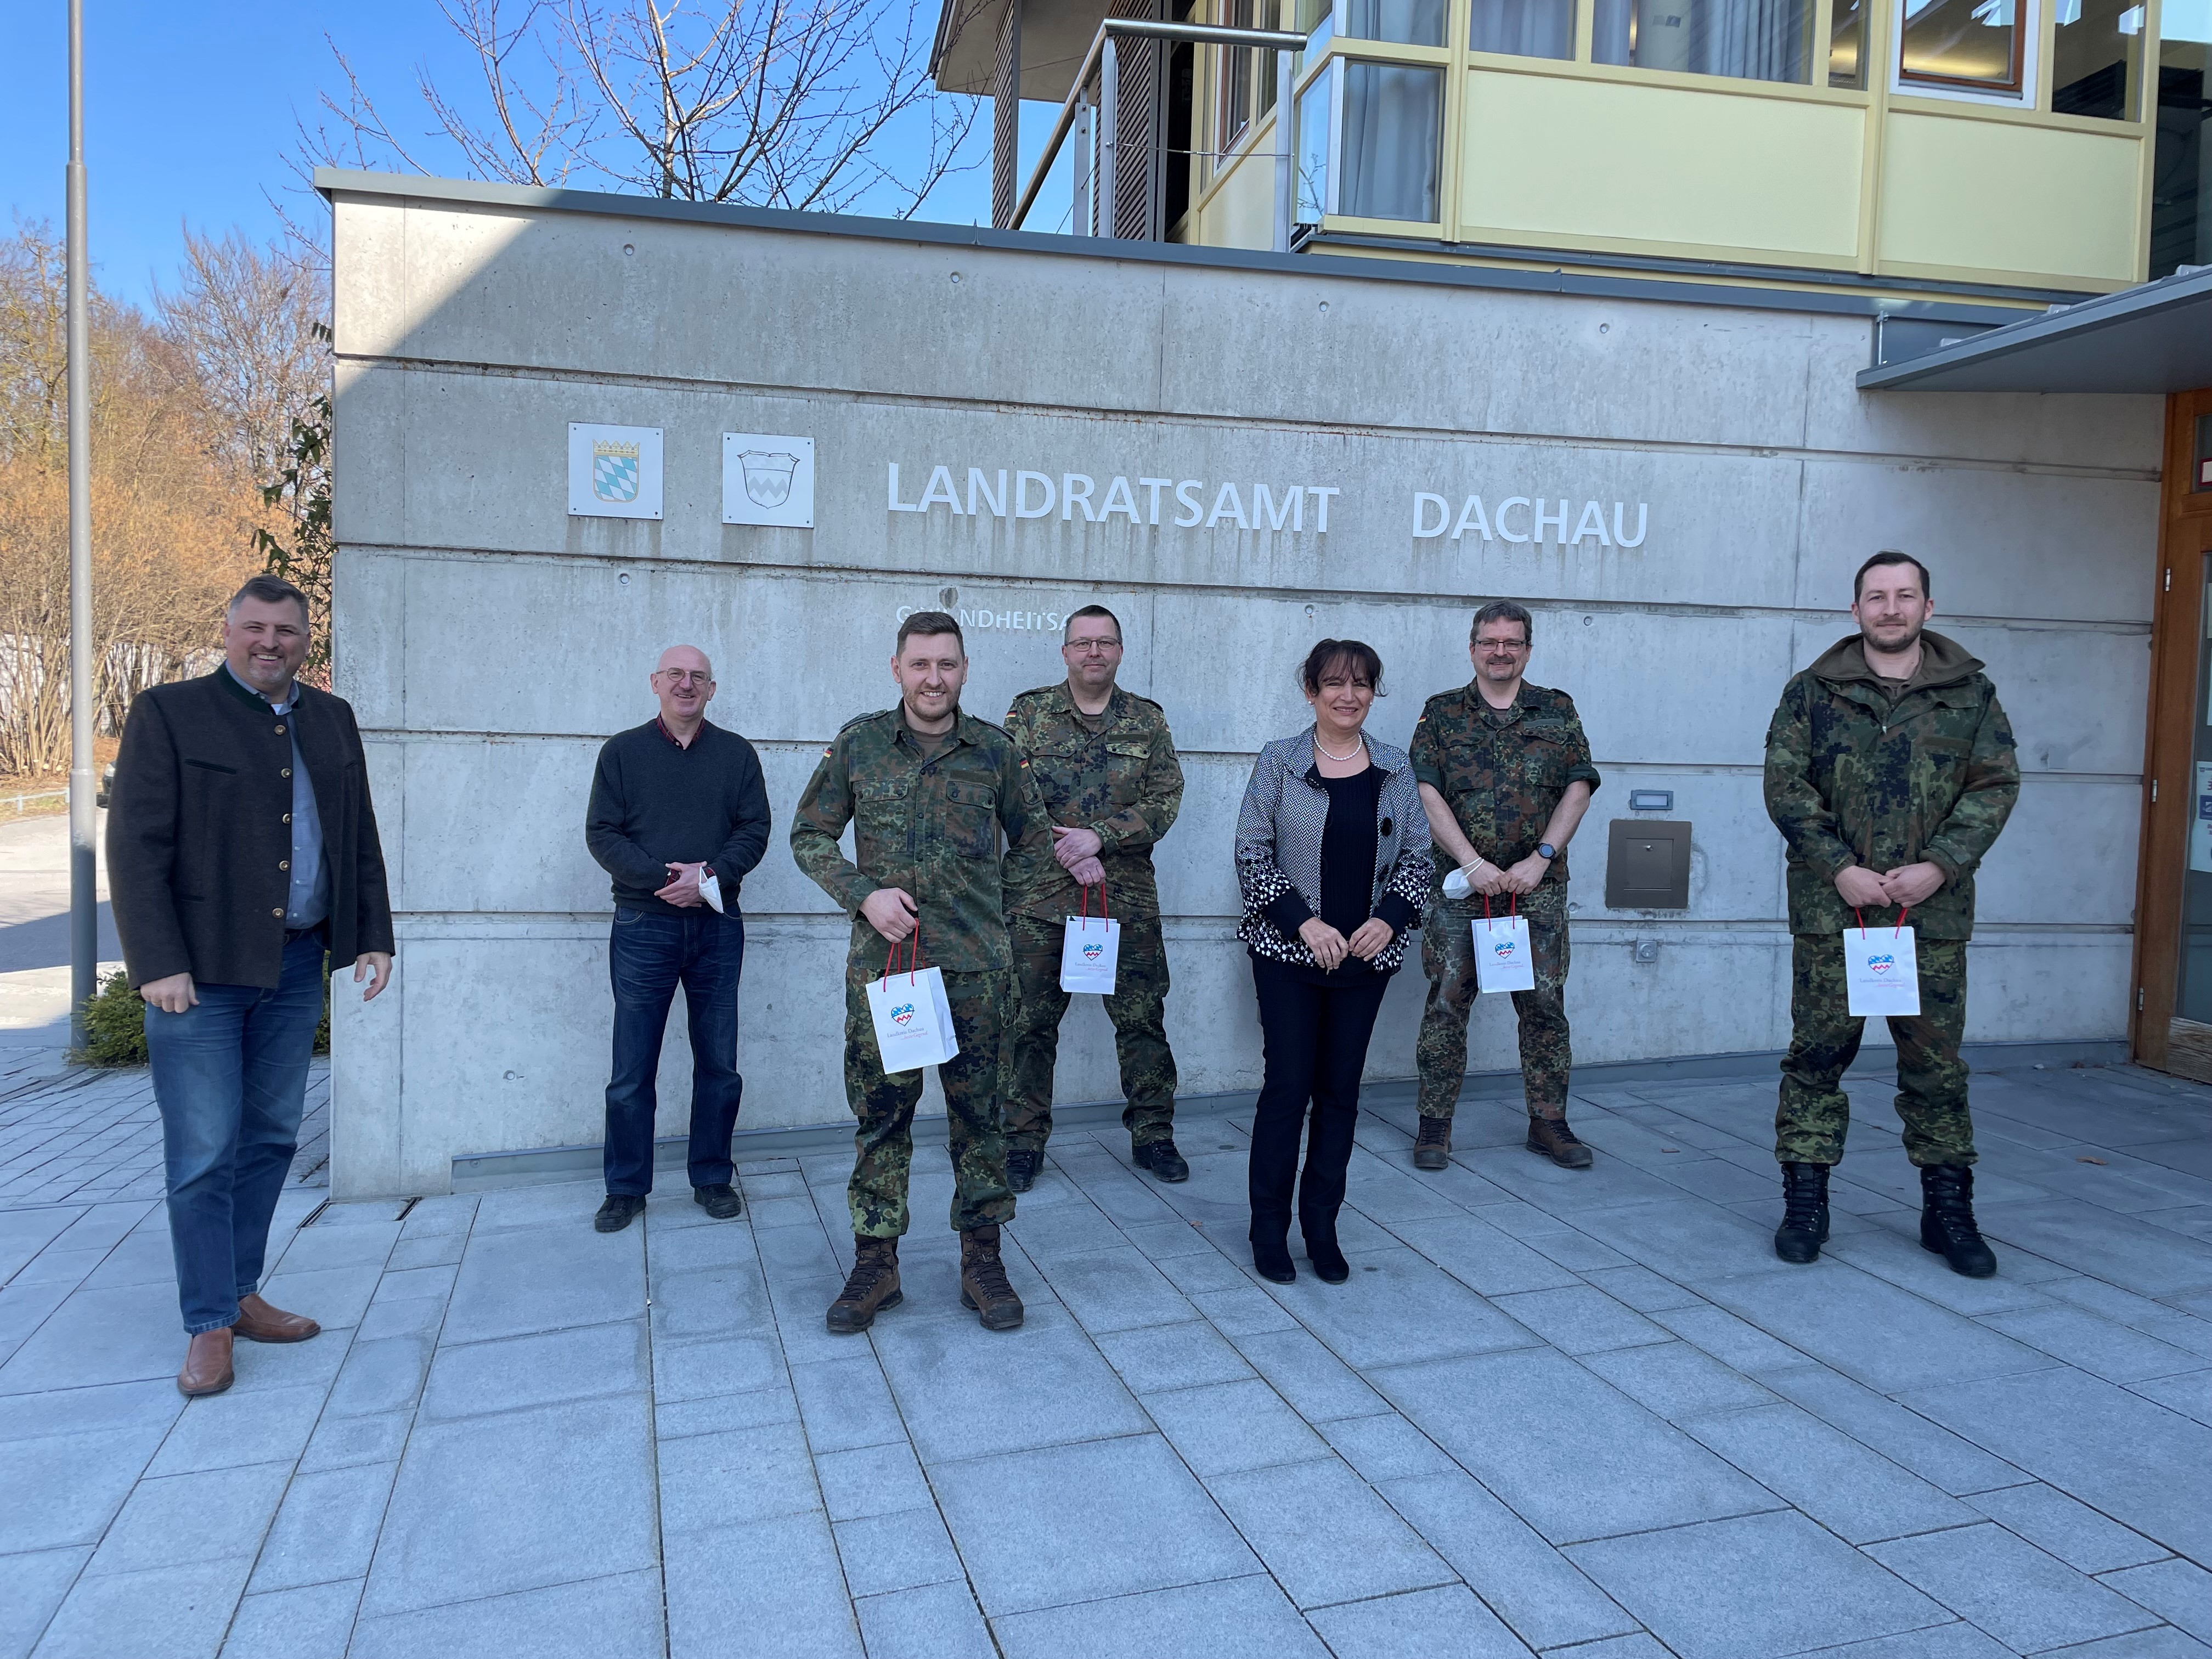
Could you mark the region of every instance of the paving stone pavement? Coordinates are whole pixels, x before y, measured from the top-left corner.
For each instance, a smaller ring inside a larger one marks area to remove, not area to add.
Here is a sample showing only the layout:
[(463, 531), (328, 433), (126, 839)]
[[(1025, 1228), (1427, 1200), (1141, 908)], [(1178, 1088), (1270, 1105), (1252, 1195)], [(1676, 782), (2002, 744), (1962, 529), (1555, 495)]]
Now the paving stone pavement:
[(298, 1347), (239, 1346), (236, 1389), (187, 1406), (171, 1382), (182, 1349), (142, 1078), (60, 1079), (0, 1098), (8, 1178), (0, 1215), (0, 1656), (1136, 1656), (1676, 1659), (2212, 1656), (2212, 1091), (2117, 1067), (1987, 1072), (1974, 1079), (1982, 1213), (2002, 1264), (1994, 1281), (1961, 1280), (1917, 1245), (1914, 1182), (1880, 1081), (1854, 1077), (1855, 1123), (1827, 1257), (1801, 1269), (1772, 1257), (1771, 1084), (1720, 1076), (1578, 1091), (1574, 1113), (1598, 1163), (1572, 1174), (1523, 1152), (1517, 1107), (1468, 1098), (1449, 1171), (1412, 1170), (1410, 1091), (1370, 1091), (1344, 1224), (1351, 1283), (1267, 1285), (1248, 1269), (1242, 1115), (1188, 1117), (1178, 1133), (1194, 1176), (1173, 1188), (1133, 1171), (1119, 1131), (1062, 1134), (1008, 1237), (1027, 1327), (994, 1335), (958, 1308), (943, 1153), (920, 1154), (902, 1304), (862, 1338), (830, 1337), (821, 1318), (850, 1258), (840, 1152), (745, 1165), (746, 1219), (713, 1223), (678, 1185), (622, 1235), (591, 1231), (597, 1183), (568, 1182), (404, 1202), (331, 1204), (297, 1179), (280, 1207), (268, 1295), (327, 1328)]

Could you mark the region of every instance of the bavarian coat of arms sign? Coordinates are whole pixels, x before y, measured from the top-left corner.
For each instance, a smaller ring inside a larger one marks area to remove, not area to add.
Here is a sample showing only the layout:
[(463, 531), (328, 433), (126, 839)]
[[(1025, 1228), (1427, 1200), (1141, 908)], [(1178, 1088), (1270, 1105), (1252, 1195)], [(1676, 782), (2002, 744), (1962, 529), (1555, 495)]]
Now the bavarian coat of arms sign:
[(571, 422), (568, 426), (568, 515), (659, 520), (663, 506), (662, 429), (653, 428)]

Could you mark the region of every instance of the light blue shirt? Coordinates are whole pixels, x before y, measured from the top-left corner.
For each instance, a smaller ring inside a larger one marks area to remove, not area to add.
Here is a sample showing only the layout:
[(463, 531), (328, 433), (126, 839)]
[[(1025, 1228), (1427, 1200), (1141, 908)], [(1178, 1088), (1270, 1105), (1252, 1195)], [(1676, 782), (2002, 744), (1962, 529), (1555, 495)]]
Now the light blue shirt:
[[(323, 857), (324, 843), (316, 799), (301, 748), (295, 717), (286, 721), (292, 750), (292, 791), (290, 877), (285, 918), (288, 930), (305, 928), (325, 920), (329, 913), (329, 880)], [(269, 699), (233, 673), (233, 679), (259, 700), (268, 702), (273, 713), (281, 717), (293, 715), (298, 706), (299, 695), (296, 680), (288, 689), (288, 700), (280, 703)]]

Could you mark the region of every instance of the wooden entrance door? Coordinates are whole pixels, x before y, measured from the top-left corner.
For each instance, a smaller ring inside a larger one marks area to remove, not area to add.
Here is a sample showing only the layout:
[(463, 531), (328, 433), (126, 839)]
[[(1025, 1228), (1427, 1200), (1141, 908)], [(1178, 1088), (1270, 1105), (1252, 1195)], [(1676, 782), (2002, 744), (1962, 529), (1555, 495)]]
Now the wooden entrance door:
[(2212, 388), (2169, 398), (2162, 501), (2163, 517), (2154, 632), (2143, 829), (2139, 867), (2132, 1049), (2141, 1064), (2212, 1083)]

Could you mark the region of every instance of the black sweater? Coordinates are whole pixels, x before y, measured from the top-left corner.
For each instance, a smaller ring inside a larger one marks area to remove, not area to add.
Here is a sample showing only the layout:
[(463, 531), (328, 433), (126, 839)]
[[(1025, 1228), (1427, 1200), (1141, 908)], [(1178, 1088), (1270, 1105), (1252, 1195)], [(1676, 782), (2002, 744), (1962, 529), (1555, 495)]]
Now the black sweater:
[(708, 862), (719, 879), (726, 912), (736, 915), (740, 883), (763, 857), (770, 830), (770, 811), (757, 752), (744, 737), (704, 721), (688, 749), (677, 744), (657, 719), (609, 738), (599, 753), (587, 811), (586, 842), (592, 856), (612, 877), (612, 896), (619, 906), (671, 915), (685, 914), (653, 896), (670, 881), (669, 862)]

